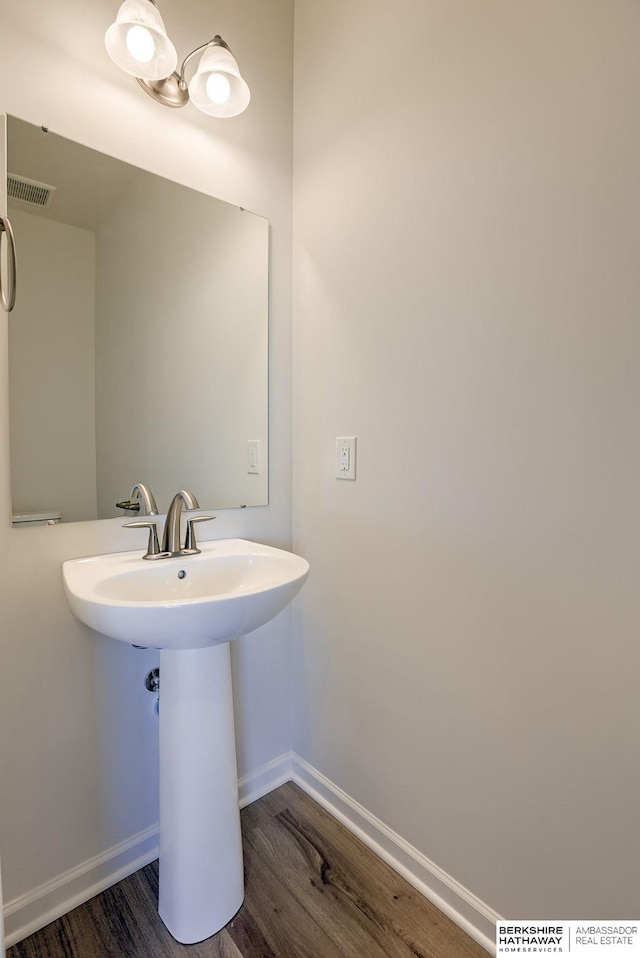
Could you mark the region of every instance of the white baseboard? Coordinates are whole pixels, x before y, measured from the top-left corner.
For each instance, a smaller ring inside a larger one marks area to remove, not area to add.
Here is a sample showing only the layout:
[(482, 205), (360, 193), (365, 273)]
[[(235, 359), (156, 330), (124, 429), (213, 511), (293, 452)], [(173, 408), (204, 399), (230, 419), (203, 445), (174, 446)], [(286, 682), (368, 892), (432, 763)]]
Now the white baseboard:
[(10, 901), (4, 906), (5, 934), (5, 947), (9, 947), (25, 938), (156, 859), (159, 853), (159, 830), (155, 825), (30, 891)]
[(287, 752), (265, 764), (255, 771), (241, 777), (238, 784), (240, 807), (243, 808), (283, 784), (291, 780), (291, 753)]
[(361, 840), (423, 895), (491, 954), (495, 955), (495, 922), (501, 917), (464, 887), (362, 806), (298, 755), (291, 753), (291, 779)]
[[(240, 806), (244, 807), (291, 779), (330, 813), (491, 954), (495, 954), (494, 936), (495, 922), (499, 917), (495, 912), (298, 755), (287, 752), (238, 780)], [(159, 853), (159, 835), (157, 824), (8, 903), (4, 907), (5, 931), (5, 947), (9, 947), (156, 859)]]

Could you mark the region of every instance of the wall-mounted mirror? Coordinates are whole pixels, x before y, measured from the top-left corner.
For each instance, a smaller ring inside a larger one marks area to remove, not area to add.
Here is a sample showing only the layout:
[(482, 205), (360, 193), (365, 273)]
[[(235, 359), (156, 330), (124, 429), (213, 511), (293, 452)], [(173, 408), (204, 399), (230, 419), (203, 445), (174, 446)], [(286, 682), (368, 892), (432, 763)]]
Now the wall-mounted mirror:
[(133, 515), (116, 508), (137, 481), (150, 485), (162, 513), (178, 488), (192, 489), (205, 509), (267, 504), (268, 344), (268, 223), (264, 218), (115, 159), (13, 117), (7, 117), (7, 171), (9, 216), (15, 233), (18, 262), (18, 298), (9, 320), (9, 361), (12, 510), (14, 515), (60, 513), (64, 522)]

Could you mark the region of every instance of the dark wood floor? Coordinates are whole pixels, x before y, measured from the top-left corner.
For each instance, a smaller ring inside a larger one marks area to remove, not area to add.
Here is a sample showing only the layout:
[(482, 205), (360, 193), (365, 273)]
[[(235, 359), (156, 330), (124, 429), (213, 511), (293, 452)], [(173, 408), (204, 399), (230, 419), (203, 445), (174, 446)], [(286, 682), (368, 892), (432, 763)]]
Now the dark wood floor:
[(233, 920), (219, 934), (197, 945), (183, 946), (174, 941), (157, 915), (158, 863), (151, 864), (8, 950), (7, 958), (183, 958), (429, 958), (487, 958), (487, 953), (295, 785), (289, 783), (242, 810), (246, 888), (245, 902)]

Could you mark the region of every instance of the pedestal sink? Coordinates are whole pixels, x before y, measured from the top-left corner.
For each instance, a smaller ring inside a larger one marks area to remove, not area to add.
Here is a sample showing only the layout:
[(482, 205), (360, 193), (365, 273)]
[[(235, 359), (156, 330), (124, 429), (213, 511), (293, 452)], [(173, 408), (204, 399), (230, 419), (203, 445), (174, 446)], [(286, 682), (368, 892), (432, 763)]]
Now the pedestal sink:
[(180, 942), (188, 945), (208, 938), (228, 923), (243, 902), (244, 891), (230, 666), (230, 641), (261, 626), (287, 607), (304, 583), (310, 570), (307, 561), (291, 553), (242, 539), (201, 542), (199, 555), (179, 556), (152, 562), (142, 560), (140, 550), (64, 561), (63, 578), (67, 599), (75, 616), (96, 631), (126, 643), (160, 649), (161, 695), (160, 718), (160, 877), (159, 914), (172, 935)]

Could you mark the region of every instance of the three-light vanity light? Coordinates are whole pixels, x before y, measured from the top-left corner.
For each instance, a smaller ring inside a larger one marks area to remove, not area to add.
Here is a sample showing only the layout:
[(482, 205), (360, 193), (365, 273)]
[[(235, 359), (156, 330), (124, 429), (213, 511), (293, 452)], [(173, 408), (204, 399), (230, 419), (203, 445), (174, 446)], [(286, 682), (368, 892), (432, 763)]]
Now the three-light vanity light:
[[(227, 44), (219, 35), (188, 53), (177, 72), (178, 55), (168, 35), (154, 0), (124, 0), (120, 7), (115, 22), (106, 30), (105, 43), (109, 56), (123, 71), (134, 77), (146, 93), (165, 106), (181, 107), (190, 101), (200, 110), (210, 116), (224, 118), (236, 116), (245, 110), (250, 100), (250, 91)], [(196, 72), (190, 81), (186, 81), (185, 70), (190, 59), (202, 53)]]

